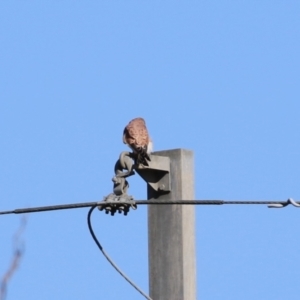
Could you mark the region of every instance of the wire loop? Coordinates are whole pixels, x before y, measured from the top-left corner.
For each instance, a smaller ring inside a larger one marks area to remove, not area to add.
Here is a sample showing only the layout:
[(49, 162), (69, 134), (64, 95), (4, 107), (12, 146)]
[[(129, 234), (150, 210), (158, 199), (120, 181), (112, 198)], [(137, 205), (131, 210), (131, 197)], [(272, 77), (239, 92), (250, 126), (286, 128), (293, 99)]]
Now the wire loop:
[(300, 204), (299, 204), (291, 198), (290, 198), (284, 203), (279, 203), (269, 204), (268, 207), (271, 208), (281, 208), (285, 207), (290, 204), (296, 207), (300, 207)]

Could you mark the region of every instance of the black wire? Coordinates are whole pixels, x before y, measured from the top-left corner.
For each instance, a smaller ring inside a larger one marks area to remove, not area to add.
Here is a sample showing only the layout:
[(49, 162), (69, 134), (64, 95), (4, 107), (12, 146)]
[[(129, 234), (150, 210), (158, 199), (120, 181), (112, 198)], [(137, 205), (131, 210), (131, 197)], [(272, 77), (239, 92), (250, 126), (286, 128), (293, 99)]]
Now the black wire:
[(98, 202), (85, 202), (83, 203), (66, 204), (60, 205), (55, 205), (39, 207), (28, 208), (11, 210), (12, 211), (4, 211), (0, 212), (0, 216), (2, 214), (15, 214), (28, 213), (39, 212), (56, 210), (71, 209), (75, 208), (79, 208), (90, 207), (94, 205), (97, 205)]
[[(227, 205), (269, 205), (276, 204), (285, 205), (289, 203), (286, 201), (244, 201), (236, 200), (238, 201), (215, 200), (165, 200), (153, 199), (151, 200), (136, 200), (134, 204), (141, 205)], [(70, 209), (87, 207), (107, 205), (107, 202), (102, 201), (100, 202), (89, 202), (69, 204), (57, 205), (30, 208), (18, 209), (7, 211), (0, 211), (0, 215), (9, 214), (18, 214), (27, 213), (48, 211), (57, 210)], [(131, 205), (131, 202), (121, 202), (121, 201), (117, 204), (127, 204)], [(294, 203), (300, 204), (300, 202), (296, 202)]]
[(88, 227), (93, 239), (102, 253), (109, 262), (122, 277), (130, 284), (140, 293), (147, 299), (149, 300), (153, 300), (148, 296), (138, 287), (120, 270), (108, 255), (107, 255), (102, 246), (98, 240), (92, 228), (91, 221), (91, 215), (93, 211), (97, 206), (98, 205), (95, 205), (91, 207), (88, 213), (87, 219), (88, 223)]

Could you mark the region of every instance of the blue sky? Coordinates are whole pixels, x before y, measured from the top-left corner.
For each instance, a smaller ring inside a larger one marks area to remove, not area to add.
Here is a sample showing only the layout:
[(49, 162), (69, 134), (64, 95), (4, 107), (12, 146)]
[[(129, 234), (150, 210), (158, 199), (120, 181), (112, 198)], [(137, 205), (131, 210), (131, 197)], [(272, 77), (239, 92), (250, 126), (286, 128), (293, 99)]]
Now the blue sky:
[[(234, 200), (285, 200), (290, 197), (300, 201), (299, 181), (300, 69), (300, 2), (293, 1), (125, 1), (0, 1), (0, 120), (1, 145), (0, 166), (0, 210), (98, 200), (111, 192), (114, 162), (125, 148), (122, 142), (122, 130), (130, 119), (140, 116), (145, 118), (156, 150), (184, 148), (193, 150), (195, 155), (196, 198)], [(199, 300), (256, 299), (299, 299), (300, 264), (299, 259), (300, 243), (297, 235), (300, 211), (293, 207), (275, 210), (262, 206), (216, 206), (196, 208), (197, 284)], [(19, 268), (9, 283), (7, 300), (26, 299), (143, 299), (140, 295), (114, 271), (97, 249), (88, 232), (86, 221), (87, 209), (28, 214), (24, 236), (25, 252)], [(93, 213), (93, 225), (105, 249), (116, 262), (144, 291), (148, 290), (147, 207), (140, 207), (129, 215), (111, 217), (99, 212)], [(20, 215), (0, 216), (0, 275), (7, 271), (12, 255), (12, 237), (20, 223)], [(130, 179), (130, 193), (137, 199), (146, 199), (146, 184), (136, 176)]]

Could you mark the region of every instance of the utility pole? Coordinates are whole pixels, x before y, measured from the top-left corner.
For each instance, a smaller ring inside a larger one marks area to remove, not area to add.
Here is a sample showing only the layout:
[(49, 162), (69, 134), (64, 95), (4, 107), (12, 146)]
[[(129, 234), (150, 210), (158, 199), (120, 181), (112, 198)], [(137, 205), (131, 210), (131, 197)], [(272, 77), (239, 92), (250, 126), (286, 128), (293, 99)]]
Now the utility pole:
[[(149, 256), (149, 282), (150, 297), (154, 300), (196, 300), (196, 269), (195, 246), (195, 217), (194, 206), (190, 205), (148, 205), (148, 212)], [(194, 200), (194, 159), (193, 152), (185, 149), (170, 150), (154, 152), (152, 156), (155, 160), (155, 156), (164, 157), (168, 157), (170, 161), (170, 171), (169, 175), (170, 185), (170, 192), (165, 194), (158, 194), (148, 183), (148, 200), (152, 199), (171, 200)]]

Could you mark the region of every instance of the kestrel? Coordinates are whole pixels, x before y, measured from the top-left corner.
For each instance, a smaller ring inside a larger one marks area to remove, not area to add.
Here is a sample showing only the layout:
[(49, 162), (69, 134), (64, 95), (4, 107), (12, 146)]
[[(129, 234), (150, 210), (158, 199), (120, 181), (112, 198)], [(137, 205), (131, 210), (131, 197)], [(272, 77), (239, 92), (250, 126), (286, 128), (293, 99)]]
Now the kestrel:
[(131, 120), (124, 130), (123, 135), (123, 142), (129, 146), (132, 150), (134, 155), (136, 165), (142, 164), (148, 167), (148, 162), (146, 161), (151, 161), (149, 155), (152, 151), (152, 142), (149, 136), (144, 119), (142, 118), (136, 118)]

